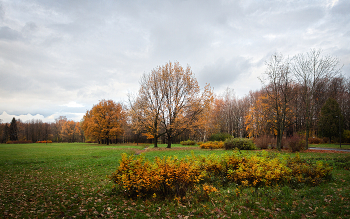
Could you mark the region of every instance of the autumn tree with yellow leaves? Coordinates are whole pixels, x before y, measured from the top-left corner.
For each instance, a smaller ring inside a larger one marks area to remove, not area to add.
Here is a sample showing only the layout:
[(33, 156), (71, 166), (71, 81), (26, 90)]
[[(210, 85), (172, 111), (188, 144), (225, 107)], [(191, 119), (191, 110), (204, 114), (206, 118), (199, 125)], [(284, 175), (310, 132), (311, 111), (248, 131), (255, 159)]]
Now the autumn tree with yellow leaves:
[(67, 120), (62, 124), (61, 133), (62, 139), (64, 139), (69, 142), (75, 142), (77, 138), (81, 135), (80, 127), (80, 123), (79, 122), (75, 122), (72, 120)]
[(122, 105), (111, 100), (102, 100), (84, 115), (82, 123), (82, 128), (86, 137), (92, 140), (96, 140), (100, 143), (105, 143), (109, 145), (111, 139), (116, 138), (124, 133), (123, 126), (126, 121), (126, 113)]
[(130, 101), (131, 114), (134, 120), (138, 130), (142, 129), (149, 138), (154, 138), (155, 147), (157, 147), (157, 141), (160, 136), (165, 135), (167, 140), (168, 148), (171, 148), (172, 139), (185, 131), (195, 129), (204, 124), (201, 120), (207, 119), (202, 116), (208, 110), (213, 99), (212, 91), (209, 85), (205, 86), (202, 93), (197, 81), (192, 72), (190, 67), (184, 68), (177, 62), (173, 63), (169, 62), (152, 70), (151, 73), (143, 75), (140, 83), (141, 87), (136, 98)]

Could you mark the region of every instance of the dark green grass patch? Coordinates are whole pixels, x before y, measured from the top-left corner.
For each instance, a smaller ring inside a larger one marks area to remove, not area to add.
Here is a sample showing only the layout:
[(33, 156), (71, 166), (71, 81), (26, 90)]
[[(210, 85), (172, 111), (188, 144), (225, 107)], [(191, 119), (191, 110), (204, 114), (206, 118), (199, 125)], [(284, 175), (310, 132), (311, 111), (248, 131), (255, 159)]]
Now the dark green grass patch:
[[(350, 190), (350, 172), (339, 165), (334, 165), (333, 180), (315, 187), (306, 187), (294, 189), (287, 187), (267, 187), (256, 189), (244, 188), (234, 185), (230, 185), (224, 188), (220, 187), (218, 193), (212, 193), (209, 200), (203, 200), (190, 196), (182, 200), (168, 199), (164, 200), (152, 199), (146, 200), (138, 199), (134, 200), (125, 198), (113, 189), (113, 183), (106, 178), (117, 168), (122, 153), (126, 152), (132, 154), (136, 151), (143, 151), (145, 146), (130, 146), (115, 145), (107, 146), (92, 144), (53, 143), (49, 144), (0, 145), (0, 218), (66, 218), (83, 217), (95, 218), (99, 217), (124, 218), (185, 218), (186, 216), (194, 218), (299, 218), (348, 218), (350, 214), (349, 204)], [(223, 150), (201, 150), (194, 146), (190, 149), (181, 150), (176, 146), (171, 149), (145, 152), (145, 156), (151, 158), (156, 156), (175, 155), (180, 158), (193, 153), (197, 155), (221, 154), (228, 152)], [(300, 157), (308, 159), (312, 162), (320, 159), (330, 163), (342, 163), (350, 159), (350, 154), (301, 153)], [(256, 151), (245, 152), (241, 153), (260, 153)]]
[(327, 148), (342, 149), (349, 149), (350, 151), (350, 144), (342, 144), (340, 148), (340, 144), (339, 143), (337, 144), (310, 144), (309, 147), (323, 148)]

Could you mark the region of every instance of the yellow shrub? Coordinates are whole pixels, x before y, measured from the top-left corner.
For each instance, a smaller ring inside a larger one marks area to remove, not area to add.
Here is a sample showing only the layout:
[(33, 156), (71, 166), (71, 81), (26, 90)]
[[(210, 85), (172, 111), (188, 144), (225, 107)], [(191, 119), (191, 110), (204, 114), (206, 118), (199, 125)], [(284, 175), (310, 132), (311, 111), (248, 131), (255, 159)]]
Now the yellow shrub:
[(154, 194), (162, 196), (171, 196), (176, 195), (181, 197), (185, 195), (188, 190), (193, 188), (195, 184), (199, 183), (202, 176), (198, 167), (191, 161), (184, 159), (179, 160), (175, 157), (170, 157), (156, 158), (155, 163), (153, 164), (145, 160), (143, 156), (135, 158), (133, 155), (129, 156), (127, 154), (123, 154), (119, 166), (110, 178), (115, 183), (122, 188), (127, 196), (134, 197), (154, 196)]
[[(210, 193), (217, 192), (216, 188), (207, 184), (211, 182), (216, 183), (222, 183), (233, 182), (239, 185), (257, 187), (274, 185), (282, 183), (295, 184), (305, 184), (316, 185), (325, 180), (331, 177), (331, 168), (321, 162), (314, 164), (310, 164), (300, 159), (299, 155), (293, 158), (287, 158), (280, 155), (270, 156), (265, 150), (262, 153), (249, 156), (243, 156), (236, 152), (220, 156), (216, 155), (202, 156), (197, 156), (193, 155), (182, 159), (178, 159), (174, 156), (166, 156), (162, 158), (157, 157), (153, 163), (145, 159), (144, 156), (136, 156), (123, 154), (118, 168), (110, 177), (113, 182), (129, 197), (184, 197), (188, 191), (200, 192), (207, 199)], [(197, 186), (202, 181), (206, 182), (199, 190)]]
[(208, 141), (208, 142), (200, 144), (200, 148), (203, 149), (220, 149), (224, 148), (224, 142), (222, 141)]

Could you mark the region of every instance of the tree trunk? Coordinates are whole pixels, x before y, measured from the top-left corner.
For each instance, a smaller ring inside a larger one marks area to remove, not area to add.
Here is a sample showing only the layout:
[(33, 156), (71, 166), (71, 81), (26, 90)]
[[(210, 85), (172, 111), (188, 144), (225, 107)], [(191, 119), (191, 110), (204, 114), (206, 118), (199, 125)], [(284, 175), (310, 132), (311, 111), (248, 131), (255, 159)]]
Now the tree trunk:
[(309, 108), (309, 104), (307, 103), (306, 118), (306, 133), (305, 146), (305, 150), (309, 149), (308, 148), (308, 142), (310, 127), (310, 114), (308, 106)]
[(167, 148), (171, 148), (171, 140), (172, 142), (171, 132), (167, 132)]
[(168, 139), (167, 144), (167, 148), (171, 148), (171, 137), (168, 137), (167, 141)]
[(277, 147), (278, 151), (281, 151), (281, 145), (282, 135), (282, 131), (281, 130), (277, 130)]
[(154, 136), (154, 148), (155, 148), (159, 147), (157, 146), (158, 140), (158, 136), (156, 136), (158, 135)]

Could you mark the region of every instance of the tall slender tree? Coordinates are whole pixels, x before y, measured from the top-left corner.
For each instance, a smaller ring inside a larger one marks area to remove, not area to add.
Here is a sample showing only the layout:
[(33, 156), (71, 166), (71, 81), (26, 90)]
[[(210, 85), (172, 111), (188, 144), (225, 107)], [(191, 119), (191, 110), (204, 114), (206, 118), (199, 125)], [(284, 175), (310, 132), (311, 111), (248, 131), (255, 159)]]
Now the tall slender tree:
[(285, 130), (288, 125), (287, 120), (292, 112), (289, 105), (293, 97), (292, 92), (292, 85), (289, 61), (284, 59), (282, 55), (275, 53), (266, 64), (267, 67), (264, 76), (264, 78), (260, 78), (264, 86), (265, 93), (266, 93), (268, 98), (265, 100), (269, 103), (266, 104), (267, 108), (266, 110), (270, 112), (269, 114), (272, 118), (269, 119), (270, 122), (275, 131), (277, 138), (277, 149), (281, 151), (281, 144), (283, 135)]
[(18, 140), (18, 133), (17, 122), (14, 116), (10, 124), (9, 131), (9, 137), (11, 141), (15, 141)]

